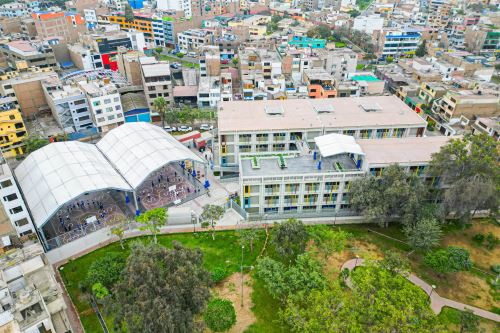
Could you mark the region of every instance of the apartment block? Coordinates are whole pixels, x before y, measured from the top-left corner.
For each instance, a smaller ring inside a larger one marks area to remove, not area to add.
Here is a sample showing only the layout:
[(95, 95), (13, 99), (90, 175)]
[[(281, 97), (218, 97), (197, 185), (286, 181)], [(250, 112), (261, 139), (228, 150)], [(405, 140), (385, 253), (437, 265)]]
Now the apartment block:
[(343, 49), (325, 50), (327, 49), (319, 50), (315, 50), (315, 53), (318, 57), (323, 63), (323, 68), (329, 73), (338, 81), (347, 80), (349, 73), (355, 73), (357, 64), (357, 54), (353, 51), (344, 47)]
[(177, 33), (178, 45), (180, 51), (185, 53), (193, 51), (199, 51), (201, 47), (212, 44), (214, 37), (214, 31), (207, 29), (190, 29), (183, 32)]
[(139, 59), (144, 56), (144, 53), (140, 51), (136, 51), (122, 52), (119, 50), (117, 54), (117, 63), (118, 71), (133, 85), (137, 86), (142, 85), (142, 78), (141, 65)]
[(219, 136), (219, 146), (216, 152), (216, 160), (220, 167), (221, 173), (228, 172), (237, 172), (239, 161), (239, 153), (265, 153), (306, 151), (315, 148), (314, 139), (319, 136), (332, 133), (350, 135), (357, 139), (380, 139), (391, 138), (420, 137), (425, 135), (426, 121), (414, 112), (405, 104), (395, 96), (377, 96), (375, 97), (320, 99), (304, 99), (277, 101), (259, 101), (247, 102), (241, 101), (221, 102), (218, 114)]
[(31, 234), (35, 232), (31, 219), (25, 204), (11, 170), (5, 160), (3, 155), (0, 155), (0, 193), (1, 203), (8, 218), (13, 228), (18, 236), (23, 236)]
[(410, 137), (383, 140), (369, 139), (363, 140), (341, 134), (328, 134), (314, 138), (314, 147), (311, 151), (274, 153), (241, 153), (239, 166), (240, 200), (250, 220), (296, 217), (300, 218), (315, 217), (358, 216), (351, 208), (349, 194), (350, 185), (354, 180), (367, 174), (381, 175), (386, 167), (392, 164), (398, 164), (409, 172), (433, 181), (426, 173), (432, 154), (438, 152), (440, 148), (448, 142), (449, 137)]
[(49, 44), (40, 42), (20, 40), (16, 40), (1, 45), (0, 50), (0, 57), (5, 58), (6, 64), (9, 67), (13, 70), (21, 70), (32, 67), (45, 68), (51, 67), (57, 69), (59, 66), (57, 62), (53, 51)]
[(4, 156), (9, 157), (14, 157), (24, 153), (24, 140), (27, 136), (27, 132), (21, 113), (13, 103), (8, 103), (0, 105), (0, 148)]
[(477, 117), (492, 117), (500, 114), (500, 101), (499, 97), (492, 95), (485, 95), (474, 93), (471, 91), (462, 91), (456, 92), (450, 91), (441, 98), (434, 101), (432, 108), (433, 113), (444, 122), (449, 122), (453, 118), (459, 119), (461, 118), (467, 122), (476, 118)]
[(42, 82), (44, 93), (54, 118), (62, 129), (67, 133), (78, 132), (93, 128), (94, 126), (92, 119), (92, 117), (86, 96), (77, 84), (63, 84), (58, 78), (51, 78)]
[(385, 58), (389, 56), (398, 57), (408, 52), (415, 51), (420, 43), (421, 36), (420, 32), (409, 29), (391, 29), (387, 28), (380, 31), (374, 31), (374, 39), (377, 51), (381, 58)]
[(93, 122), (100, 133), (105, 133), (118, 126), (124, 123), (124, 116), (119, 93), (117, 88), (113, 83), (105, 81), (95, 81), (85, 82), (83, 81), (78, 83), (81, 90), (82, 90), (87, 98), (92, 117)]
[(86, 32), (87, 29), (84, 20), (80, 14), (69, 12), (33, 12), (31, 15), (35, 23), (35, 27), (39, 37), (42, 39), (63, 38), (66, 43), (73, 43), (78, 41), (78, 34)]
[(493, 137), (496, 141), (500, 141), (500, 117), (489, 117), (491, 118), (483, 117), (478, 117), (472, 125), (472, 134), (478, 134), (483, 133)]
[(220, 77), (215, 77), (209, 76), (207, 77), (201, 77), (198, 88), (197, 103), (200, 108), (206, 108), (208, 107), (212, 108), (216, 108), (221, 100), (221, 81)]
[(0, 315), (4, 332), (15, 332), (26, 333), (41, 332), (62, 333), (71, 332), (71, 327), (65, 311), (67, 307), (64, 300), (61, 287), (55, 278), (53, 270), (46, 257), (40, 244), (34, 243), (8, 252), (0, 260), (0, 278), (1, 282), (0, 299), (1, 304)]
[(335, 82), (334, 78), (323, 69), (310, 69), (304, 71), (303, 76), (302, 82), (307, 85), (309, 98), (335, 98), (337, 93), (335, 86)]
[(173, 102), (173, 88), (169, 62), (158, 61), (153, 57), (142, 57), (140, 60), (141, 66), (142, 80), (148, 106), (150, 109), (152, 121), (156, 121), (159, 120), (160, 116), (154, 108), (153, 105), (155, 99), (162, 96), (170, 106)]

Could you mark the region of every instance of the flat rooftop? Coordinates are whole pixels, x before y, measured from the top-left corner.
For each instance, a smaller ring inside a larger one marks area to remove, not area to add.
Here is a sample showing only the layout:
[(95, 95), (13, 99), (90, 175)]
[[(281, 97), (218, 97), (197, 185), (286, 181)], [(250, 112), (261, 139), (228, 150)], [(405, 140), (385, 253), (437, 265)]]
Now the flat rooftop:
[(154, 77), (161, 76), (170, 75), (170, 67), (168, 63), (158, 63), (154, 64), (143, 64), (142, 66), (143, 72), (145, 77)]
[(323, 172), (328, 173), (341, 171), (337, 169), (336, 165), (340, 165), (343, 171), (359, 171), (354, 162), (347, 154), (343, 154), (326, 158), (322, 158), (321, 170), (318, 170), (318, 164), (319, 160), (314, 160), (313, 155), (309, 155), (287, 158), (285, 157), (287, 167), (283, 169), (280, 168), (278, 164), (278, 157), (266, 158), (259, 158), (260, 168), (256, 169), (252, 168), (252, 163), (251, 159), (241, 159), (240, 161), (242, 173), (242, 176), (258, 176), (278, 176), (296, 174), (317, 174)]
[(378, 139), (357, 140), (366, 157), (366, 162), (370, 165), (384, 165), (397, 163), (400, 164), (412, 164), (427, 163), (431, 160), (432, 154), (439, 152), (440, 148), (448, 143), (454, 137), (444, 136), (433, 136), (431, 137), (417, 137)]
[[(219, 132), (239, 132), (277, 130), (295, 130), (331, 128), (364, 128), (369, 127), (376, 128), (406, 126), (425, 127), (427, 122), (403, 102), (395, 96), (372, 96), (368, 97), (357, 97), (326, 99), (299, 99), (289, 100), (237, 101), (221, 102), (221, 109), (218, 113)], [(364, 111), (371, 106), (377, 111)]]

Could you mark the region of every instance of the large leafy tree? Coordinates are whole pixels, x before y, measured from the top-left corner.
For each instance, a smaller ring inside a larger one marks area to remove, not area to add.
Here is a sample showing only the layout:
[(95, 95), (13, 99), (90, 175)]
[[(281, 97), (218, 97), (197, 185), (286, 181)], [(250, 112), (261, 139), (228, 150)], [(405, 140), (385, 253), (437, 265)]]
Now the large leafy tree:
[(280, 262), (268, 257), (263, 258), (258, 260), (257, 269), (257, 277), (263, 281), (266, 288), (273, 298), (285, 302), (288, 297), (299, 292), (308, 292), (315, 289), (322, 289), (326, 288), (327, 283), (322, 273), (322, 269), (321, 265), (307, 254), (302, 254), (298, 256), (294, 265), (287, 266)]
[(452, 140), (433, 156), (430, 167), (431, 174), (442, 179), (444, 194), (441, 206), (441, 211), (444, 217), (450, 214), (464, 222), (468, 222), (476, 211), (482, 209), (488, 209), (493, 213), (497, 212), (500, 201), (500, 175), (499, 154), (497, 148), (497, 144), (494, 139), (484, 134), (479, 135), (467, 135), (460, 139)]
[(381, 177), (366, 176), (353, 181), (350, 187), (350, 198), (353, 208), (362, 213), (365, 218), (369, 221), (378, 223), (383, 226), (387, 226), (388, 222), (395, 219), (401, 220), (405, 225), (409, 225), (419, 220), (427, 197), (426, 189), (423, 183), (417, 176), (407, 173), (404, 169), (397, 165), (391, 165), (384, 169)]
[(132, 245), (131, 254), (128, 258), (123, 277), (113, 288), (106, 309), (114, 315), (115, 328), (119, 331), (124, 325), (129, 332), (168, 333), (181, 332), (185, 333), (192, 332), (198, 329), (195, 319), (204, 309), (210, 296), (209, 287), (211, 283), (210, 275), (203, 267), (203, 255), (200, 249), (193, 250), (182, 247), (180, 243), (174, 242), (172, 250), (156, 244), (145, 244), (137, 242)]
[(282, 223), (276, 223), (273, 228), (273, 232), (271, 242), (273, 244), (276, 251), (283, 259), (289, 262), (293, 261), (298, 255), (304, 253), (309, 235), (302, 221), (295, 219), (289, 219)]
[(168, 216), (168, 212), (166, 208), (155, 208), (147, 211), (135, 219), (142, 224), (141, 230), (145, 230), (150, 232), (153, 236), (155, 245), (157, 242), (157, 235), (160, 231), (160, 227), (167, 225)]
[(404, 232), (406, 233), (407, 239), (411, 247), (415, 250), (419, 250), (428, 251), (433, 247), (439, 244), (442, 233), (441, 227), (439, 221), (436, 219), (431, 217), (419, 220), (417, 223), (409, 225), (404, 228)]
[(208, 328), (213, 332), (224, 332), (230, 329), (236, 322), (236, 313), (233, 305), (231, 301), (223, 299), (217, 298), (212, 300), (211, 300), (204, 315), (204, 320)]
[(212, 239), (215, 240), (215, 227), (224, 214), (225, 212), (224, 208), (222, 206), (216, 205), (206, 204), (208, 205), (203, 206), (203, 210), (201, 215), (200, 218), (202, 222), (202, 227), (210, 227), (212, 231)]
[(44, 138), (37, 136), (29, 136), (28, 138), (23, 141), (23, 142), (25, 146), (25, 153), (28, 154), (37, 150), (41, 148), (50, 143), (50, 141)]
[(325, 290), (316, 289), (306, 293), (300, 292), (289, 298), (285, 308), (281, 313), (280, 318), (283, 323), (289, 327), (292, 332), (302, 332), (306, 333), (321, 332), (445, 332), (437, 325), (437, 318), (432, 312), (429, 306), (428, 298), (422, 290), (412, 284), (399, 274), (394, 274), (387, 270), (374, 265), (370, 265), (366, 267), (360, 267), (351, 272), (352, 290), (346, 290), (341, 288), (338, 283)]
[(424, 57), (426, 54), (426, 40), (424, 39), (418, 47), (416, 51), (415, 50), (415, 55), (418, 57)]
[(307, 36), (309, 37), (326, 39), (331, 36), (331, 31), (330, 27), (326, 25), (321, 24), (314, 27), (307, 31)]

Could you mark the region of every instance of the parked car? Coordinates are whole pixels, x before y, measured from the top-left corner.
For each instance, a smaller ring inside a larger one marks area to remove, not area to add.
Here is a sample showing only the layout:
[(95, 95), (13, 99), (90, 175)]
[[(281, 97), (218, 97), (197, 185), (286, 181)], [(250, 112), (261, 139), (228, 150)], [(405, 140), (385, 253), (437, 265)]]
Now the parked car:
[(187, 132), (192, 131), (192, 127), (184, 125), (182, 125), (178, 127), (178, 131), (183, 132)]
[(207, 130), (212, 130), (213, 128), (213, 126), (208, 124), (201, 124), (199, 128), (200, 130), (209, 131)]
[(197, 57), (197, 53), (195, 52), (188, 52), (187, 56), (190, 57), (194, 58)]
[(181, 64), (177, 62), (173, 63), (169, 66), (174, 69), (179, 69), (181, 66)]
[(164, 128), (165, 131), (170, 132), (177, 131), (176, 127), (167, 125), (165, 125)]
[(227, 59), (223, 59), (223, 61), (222, 59), (220, 63), (223, 64), (229, 64), (229, 60)]

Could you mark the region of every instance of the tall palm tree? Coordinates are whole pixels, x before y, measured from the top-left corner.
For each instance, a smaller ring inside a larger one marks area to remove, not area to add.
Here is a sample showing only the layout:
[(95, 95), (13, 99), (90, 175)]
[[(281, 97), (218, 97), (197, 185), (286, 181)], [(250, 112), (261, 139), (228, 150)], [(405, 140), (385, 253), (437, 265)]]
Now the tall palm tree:
[(165, 126), (165, 115), (168, 110), (168, 106), (167, 102), (164, 98), (164, 97), (159, 96), (161, 97), (157, 97), (153, 102), (153, 107), (155, 111), (159, 113), (162, 123), (162, 128), (166, 127)]

